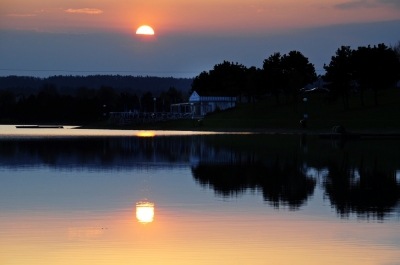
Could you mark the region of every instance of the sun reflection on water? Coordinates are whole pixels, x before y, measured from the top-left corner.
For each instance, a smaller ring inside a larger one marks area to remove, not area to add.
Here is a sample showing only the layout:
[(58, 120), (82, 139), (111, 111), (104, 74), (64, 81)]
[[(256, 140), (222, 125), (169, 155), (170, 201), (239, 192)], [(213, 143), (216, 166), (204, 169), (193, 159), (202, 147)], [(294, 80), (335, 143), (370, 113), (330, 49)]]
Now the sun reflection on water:
[(140, 223), (148, 223), (153, 222), (154, 218), (154, 203), (145, 201), (141, 201), (141, 202), (136, 203), (136, 217)]
[(153, 137), (155, 136), (155, 132), (149, 131), (142, 131), (138, 132), (137, 136), (140, 137)]

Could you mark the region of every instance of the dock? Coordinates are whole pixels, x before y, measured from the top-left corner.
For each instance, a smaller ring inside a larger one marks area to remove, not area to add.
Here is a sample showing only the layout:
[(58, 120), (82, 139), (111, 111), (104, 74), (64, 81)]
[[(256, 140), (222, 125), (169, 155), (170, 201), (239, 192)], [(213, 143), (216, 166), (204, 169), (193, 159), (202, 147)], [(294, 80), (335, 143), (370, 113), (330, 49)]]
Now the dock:
[(21, 129), (47, 129), (52, 128), (50, 129), (59, 128), (63, 128), (63, 126), (57, 125), (18, 125), (20, 126), (16, 126), (16, 128)]

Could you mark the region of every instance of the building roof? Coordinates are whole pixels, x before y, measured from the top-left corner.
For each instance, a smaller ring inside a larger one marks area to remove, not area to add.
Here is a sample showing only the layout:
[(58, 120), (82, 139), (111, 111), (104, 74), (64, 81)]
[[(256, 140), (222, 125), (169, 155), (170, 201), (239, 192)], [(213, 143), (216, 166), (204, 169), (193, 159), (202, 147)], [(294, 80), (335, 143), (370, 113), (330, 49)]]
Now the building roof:
[(230, 101), (228, 102), (236, 101), (236, 97), (222, 96), (201, 96), (195, 91), (194, 91), (189, 98), (189, 102), (193, 102), (208, 101), (214, 101), (223, 102)]

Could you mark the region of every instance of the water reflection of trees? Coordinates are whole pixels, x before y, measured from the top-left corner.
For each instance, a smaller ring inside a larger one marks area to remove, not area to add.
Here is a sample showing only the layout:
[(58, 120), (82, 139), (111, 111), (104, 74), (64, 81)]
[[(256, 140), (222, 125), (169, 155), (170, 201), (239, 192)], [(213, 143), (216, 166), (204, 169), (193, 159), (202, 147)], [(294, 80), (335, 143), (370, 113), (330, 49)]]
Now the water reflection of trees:
[(341, 162), (335, 161), (330, 161), (325, 179), (323, 184), (326, 194), (338, 213), (342, 217), (348, 217), (351, 213), (355, 213), (360, 218), (374, 218), (382, 220), (393, 212), (396, 208), (400, 199), (400, 185), (397, 180), (395, 171), (386, 171), (378, 168), (376, 158), (372, 165), (366, 165), (362, 157), (359, 167), (356, 167), (350, 164), (348, 156), (345, 156)]
[(292, 157), (288, 156), (282, 158), (278, 155), (276, 155), (274, 162), (270, 164), (266, 164), (260, 161), (253, 162), (221, 164), (200, 164), (196, 167), (192, 167), (192, 172), (195, 179), (201, 185), (213, 188), (218, 195), (223, 196), (236, 196), (249, 190), (262, 192), (264, 200), (274, 207), (278, 208), (282, 206), (288, 207), (292, 210), (297, 209), (304, 204), (313, 193), (316, 185), (316, 179), (307, 175), (301, 171), (301, 164), (296, 156)]
[(9, 139), (0, 139), (0, 167), (5, 168), (35, 167), (48, 166), (56, 169), (123, 170), (141, 169), (151, 167), (160, 169), (182, 167), (191, 167), (193, 177), (199, 185), (213, 189), (220, 197), (239, 196), (248, 191), (262, 194), (264, 201), (276, 208), (285, 207), (292, 209), (297, 209), (305, 204), (313, 195), (316, 185), (316, 177), (307, 175), (307, 167), (318, 169), (321, 174), (321, 186), (325, 195), (341, 217), (346, 217), (354, 213), (360, 218), (370, 218), (383, 219), (399, 209), (400, 195), (400, 184), (394, 171), (399, 170), (398, 164), (400, 151), (393, 142), (348, 143), (340, 150), (332, 147), (329, 142), (306, 141), (305, 137), (300, 138), (300, 147), (297, 139), (292, 137), (279, 138), (257, 135), (208, 135), (196, 136), (176, 136), (145, 138), (133, 137), (100, 137)]
[(188, 137), (164, 137), (150, 138), (128, 137), (102, 137), (56, 138), (51, 138), (23, 139), (14, 139), (0, 140), (0, 164), (8, 167), (45, 165), (57, 168), (70, 167), (68, 168), (78, 167), (95, 168), (100, 170), (115, 169), (130, 169), (152, 164), (161, 167), (168, 166), (175, 167), (180, 165), (189, 163), (190, 150), (193, 140)]

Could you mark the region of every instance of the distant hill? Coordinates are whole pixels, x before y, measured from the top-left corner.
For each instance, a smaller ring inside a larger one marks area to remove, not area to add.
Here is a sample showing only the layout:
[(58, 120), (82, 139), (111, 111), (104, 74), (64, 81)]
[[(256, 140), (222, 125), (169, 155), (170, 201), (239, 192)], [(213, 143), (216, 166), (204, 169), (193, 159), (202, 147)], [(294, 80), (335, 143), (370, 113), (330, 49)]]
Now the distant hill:
[(47, 78), (43, 78), (24, 76), (14, 76), (0, 77), (0, 89), (5, 90), (9, 90), (16, 94), (23, 94), (27, 96), (38, 93), (44, 84), (54, 84), (58, 90), (60, 94), (74, 94), (76, 89), (80, 87), (84, 87), (98, 89), (102, 86), (111, 86), (117, 93), (126, 92), (132, 94), (136, 93), (139, 96), (146, 92), (151, 92), (155, 95), (157, 95), (163, 91), (167, 91), (170, 87), (174, 87), (185, 95), (190, 90), (193, 79), (189, 78), (158, 77), (146, 76), (132, 76), (110, 75), (71, 76), (60, 76), (51, 76)]

